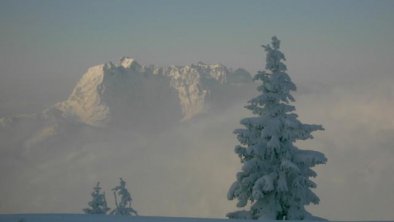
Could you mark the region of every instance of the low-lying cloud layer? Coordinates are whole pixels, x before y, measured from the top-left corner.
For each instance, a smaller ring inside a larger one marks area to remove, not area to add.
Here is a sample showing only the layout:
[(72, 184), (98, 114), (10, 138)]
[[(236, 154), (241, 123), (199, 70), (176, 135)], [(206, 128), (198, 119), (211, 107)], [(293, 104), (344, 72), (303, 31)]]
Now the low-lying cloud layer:
[[(87, 206), (93, 186), (100, 181), (106, 193), (110, 206), (114, 206), (111, 188), (118, 184), (118, 177), (124, 177), (134, 200), (134, 208), (142, 215), (209, 217), (223, 217), (228, 212), (234, 210), (236, 203), (226, 200), (226, 193), (241, 165), (233, 150), (237, 142), (232, 131), (239, 126), (240, 119), (252, 115), (242, 108), (247, 101), (238, 103), (225, 110), (219, 110), (165, 129), (159, 132), (140, 132), (133, 130), (113, 130), (100, 133), (97, 139), (85, 144), (81, 147), (76, 143), (61, 144), (57, 147), (32, 150), (18, 149), (10, 151), (6, 157), (1, 159), (1, 173), (0, 194), (3, 200), (0, 204), (0, 211), (4, 213), (37, 212), (79, 212)], [(325, 131), (315, 133), (315, 140), (298, 142), (300, 148), (319, 150), (327, 155), (328, 164), (317, 168), (318, 176), (315, 180), (318, 185), (316, 192), (321, 200), (320, 205), (309, 207), (312, 213), (332, 220), (375, 219), (392, 219), (394, 215), (391, 208), (394, 204), (393, 186), (394, 158), (394, 121), (390, 113), (394, 106), (394, 87), (386, 82), (363, 81), (356, 84), (320, 84), (312, 83), (299, 86), (299, 92), (295, 94), (297, 111), (302, 122), (320, 124), (325, 127)]]

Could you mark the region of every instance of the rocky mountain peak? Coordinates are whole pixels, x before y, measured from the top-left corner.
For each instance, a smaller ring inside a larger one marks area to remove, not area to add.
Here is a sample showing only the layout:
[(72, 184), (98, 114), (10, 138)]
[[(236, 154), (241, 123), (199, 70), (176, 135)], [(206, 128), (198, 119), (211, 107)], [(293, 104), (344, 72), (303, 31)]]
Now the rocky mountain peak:
[(103, 65), (98, 65), (90, 68), (82, 77), (67, 100), (55, 105), (58, 109), (64, 112), (65, 116), (76, 118), (80, 121), (89, 125), (96, 126), (105, 125), (118, 118), (117, 115), (123, 114), (130, 110), (130, 114), (139, 112), (143, 113), (147, 109), (156, 109), (155, 105), (160, 97), (160, 102), (170, 100), (172, 105), (178, 107), (181, 111), (182, 119), (189, 119), (202, 112), (207, 108), (207, 103), (214, 94), (223, 87), (241, 82), (248, 83), (252, 80), (248, 72), (235, 72), (220, 64), (206, 64), (202, 62), (195, 64), (183, 66), (170, 66), (165, 68), (153, 66), (142, 66), (133, 59), (129, 57), (122, 57), (118, 66), (110, 62)]

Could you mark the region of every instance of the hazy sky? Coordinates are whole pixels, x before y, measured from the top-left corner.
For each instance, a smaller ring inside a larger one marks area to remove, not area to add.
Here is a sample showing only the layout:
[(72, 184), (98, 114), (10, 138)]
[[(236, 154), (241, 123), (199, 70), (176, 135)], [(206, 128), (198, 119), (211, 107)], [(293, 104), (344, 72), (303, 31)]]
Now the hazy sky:
[[(220, 63), (232, 67), (242, 67), (254, 72), (264, 64), (261, 57), (262, 49), (258, 47), (273, 35), (277, 35), (284, 42), (283, 46), (289, 59), (289, 66), (297, 70), (297, 80), (309, 79), (332, 80), (340, 77), (349, 79), (355, 76), (376, 75), (376, 72), (388, 74), (394, 53), (394, 26), (393, 1), (262, 1), (201, 0), (195, 1), (172, 0), (166, 1), (153, 1), (149, 0), (131, 1), (116, 0), (112, 1), (64, 1), (40, 0), (42, 1), (2, 0), (0, 4), (0, 84), (1, 88), (0, 103), (5, 105), (0, 108), (0, 114), (5, 115), (32, 110), (37, 111), (44, 107), (43, 99), (53, 102), (66, 97), (77, 80), (89, 66), (109, 61), (116, 61), (122, 56), (126, 55), (136, 58), (141, 64), (187, 64), (203, 61), (209, 63)], [(308, 70), (300, 69), (308, 63)], [(328, 69), (330, 73), (321, 72)]]
[[(121, 56), (131, 56), (143, 64), (167, 65), (172, 64), (182, 65), (203, 61), (207, 63), (221, 63), (232, 68), (243, 67), (253, 73), (264, 66), (264, 53), (260, 45), (268, 43), (272, 35), (276, 35), (282, 40), (282, 48), (286, 55), (289, 73), (299, 89), (296, 106), (303, 121), (324, 124), (327, 133), (319, 133), (312, 145), (327, 154), (329, 161), (326, 166), (319, 168), (318, 189), (322, 204), (311, 209), (318, 215), (332, 219), (393, 219), (394, 155), (394, 122), (391, 112), (394, 108), (394, 1), (372, 0), (323, 1), (319, 0), (302, 1), (222, 0), (145, 0), (135, 1), (65, 0), (61, 1), (45, 0), (0, 0), (0, 116), (10, 116), (22, 113), (38, 112), (67, 97), (75, 84), (88, 67), (110, 61), (117, 62)], [(212, 139), (212, 144), (229, 146), (227, 156), (233, 156), (231, 163), (239, 164), (235, 158), (232, 152), (235, 141), (230, 129), (217, 135), (223, 142)], [(200, 215), (183, 205), (180, 213), (173, 205), (173, 210), (149, 208), (149, 203), (142, 203), (146, 212), (159, 213), (167, 215)], [(229, 169), (228, 162), (219, 165), (226, 171), (226, 180), (215, 178), (221, 170), (216, 170), (209, 177), (224, 186), (231, 182), (239, 165)], [(201, 215), (218, 217), (224, 213), (218, 205), (202, 201), (198, 203), (201, 209), (212, 206)], [(207, 126), (207, 132), (216, 132), (215, 126), (204, 123), (190, 128), (197, 135), (208, 135), (200, 129)], [(219, 124), (233, 118), (237, 121), (242, 117), (238, 109), (213, 123)], [(197, 148), (198, 140), (184, 136), (180, 143)], [(200, 177), (207, 169), (189, 165)], [(202, 184), (206, 192), (212, 184)], [(177, 196), (179, 204), (187, 201)], [(194, 154), (184, 154), (190, 158), (196, 158)], [(166, 142), (169, 147), (177, 147), (173, 144)], [(11, 209), (13, 204), (2, 209)], [(158, 162), (163, 156), (157, 155)], [(170, 134), (180, 133), (176, 130)]]

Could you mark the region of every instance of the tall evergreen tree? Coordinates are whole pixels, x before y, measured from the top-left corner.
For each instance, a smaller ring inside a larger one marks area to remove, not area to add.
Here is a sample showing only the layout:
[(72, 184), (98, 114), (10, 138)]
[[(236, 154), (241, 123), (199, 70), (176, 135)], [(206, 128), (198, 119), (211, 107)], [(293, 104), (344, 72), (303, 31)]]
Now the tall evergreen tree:
[(82, 210), (87, 214), (106, 214), (110, 209), (111, 208), (107, 207), (107, 203), (105, 197), (105, 193), (101, 193), (101, 189), (100, 184), (98, 181), (97, 184), (94, 188), (94, 191), (91, 193), (92, 199), (88, 204), (90, 208), (86, 208)]
[(292, 220), (302, 220), (312, 217), (305, 209), (305, 205), (319, 204), (319, 198), (310, 190), (317, 185), (309, 178), (317, 175), (311, 168), (318, 164), (324, 164), (327, 160), (324, 154), (316, 151), (302, 150), (295, 146), (296, 140), (304, 140), (313, 138), (311, 132), (323, 129), (321, 125), (313, 125), (301, 123), (294, 112), (296, 108), (289, 104), (295, 101), (290, 92), (295, 91), (296, 87), (286, 72), (287, 68), (283, 62), (286, 58), (280, 50), (280, 42), (277, 37), (272, 37), (272, 45), (262, 45), (266, 52), (266, 71), (260, 71), (255, 75), (254, 79), (262, 82), (257, 88), (259, 95), (248, 102), (247, 108), (256, 116), (247, 118), (241, 120), (241, 124), (245, 127), (234, 131), (241, 145), (236, 146), (235, 151), (241, 159), (242, 167), (241, 171), (237, 173), (236, 180), (228, 191), (228, 199), (233, 200), (234, 198), (238, 200), (237, 207), (250, 206), (250, 210), (229, 213), (227, 217), (234, 218)]

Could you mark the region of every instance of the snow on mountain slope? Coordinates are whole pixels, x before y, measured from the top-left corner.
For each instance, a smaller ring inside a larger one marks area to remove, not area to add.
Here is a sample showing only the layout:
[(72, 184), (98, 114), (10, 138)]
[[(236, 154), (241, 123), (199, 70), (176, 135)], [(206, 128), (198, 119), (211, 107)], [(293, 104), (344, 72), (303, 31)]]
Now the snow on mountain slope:
[(240, 94), (251, 81), (250, 74), (241, 68), (234, 71), (219, 64), (210, 65), (200, 62), (193, 65), (160, 67), (154, 66), (143, 66), (133, 59), (128, 57), (122, 57), (118, 65), (110, 62), (89, 68), (76, 85), (67, 100), (60, 102), (38, 114), (24, 115), (14, 117), (0, 118), (0, 137), (8, 147), (32, 147), (49, 141), (53, 141), (52, 145), (56, 145), (57, 140), (68, 140), (71, 136), (93, 128), (105, 128), (109, 126), (118, 128), (133, 129), (141, 128), (156, 129), (173, 124), (182, 120), (187, 120), (211, 110), (224, 109), (237, 100), (243, 98)]
[(118, 115), (126, 110), (133, 112), (138, 114), (138, 110), (142, 109), (144, 114), (148, 109), (155, 109), (154, 104), (164, 99), (171, 104), (172, 108), (178, 106), (180, 112), (178, 113), (184, 119), (189, 119), (203, 111), (207, 102), (208, 96), (216, 91), (220, 86), (251, 82), (250, 75), (246, 72), (243, 73), (243, 79), (234, 77), (241, 72), (234, 72), (219, 64), (213, 65), (208, 65), (200, 62), (196, 65), (184, 66), (171, 66), (164, 68), (152, 66), (141, 66), (133, 58), (123, 57), (118, 66), (111, 63), (95, 66), (88, 69), (76, 86), (70, 96), (67, 100), (57, 104), (55, 107), (63, 112), (65, 116), (75, 118), (84, 123), (94, 126), (101, 126), (106, 125), (112, 121)]

